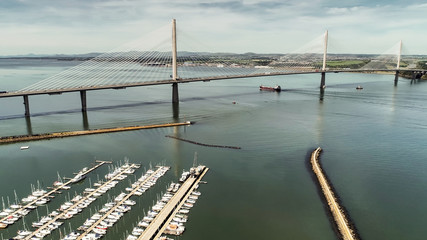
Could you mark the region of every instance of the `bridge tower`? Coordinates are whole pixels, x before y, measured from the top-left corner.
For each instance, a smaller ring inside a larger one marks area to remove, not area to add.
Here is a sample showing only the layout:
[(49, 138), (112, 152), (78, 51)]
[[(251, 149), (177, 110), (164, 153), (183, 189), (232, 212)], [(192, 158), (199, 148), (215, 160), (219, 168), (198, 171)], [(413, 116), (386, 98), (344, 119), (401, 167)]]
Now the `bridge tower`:
[(397, 86), (399, 75), (400, 63), (401, 59), (402, 45), (402, 40), (400, 40), (399, 44), (399, 48), (397, 62), (396, 71), (395, 76), (394, 85)]
[(326, 63), (327, 54), (328, 40), (328, 30), (326, 30), (324, 37), (324, 48), (323, 61), (321, 77), (320, 89), (323, 90), (325, 87)]
[(174, 103), (178, 103), (179, 101), (178, 89), (178, 85), (177, 80), (178, 82), (177, 62), (177, 50), (176, 31), (176, 21), (174, 18), (172, 21), (172, 72), (172, 77), (175, 82), (176, 80), (176, 82), (172, 84), (172, 102)]

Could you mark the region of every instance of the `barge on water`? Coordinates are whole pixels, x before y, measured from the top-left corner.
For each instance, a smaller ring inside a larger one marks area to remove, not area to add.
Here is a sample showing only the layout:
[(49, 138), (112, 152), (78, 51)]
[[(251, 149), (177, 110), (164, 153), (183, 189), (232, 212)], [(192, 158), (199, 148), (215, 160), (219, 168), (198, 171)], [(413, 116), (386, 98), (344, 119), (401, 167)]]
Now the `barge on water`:
[(270, 87), (261, 85), (259, 88), (260, 88), (260, 91), (273, 91), (280, 92), (282, 90), (280, 86), (279, 85), (273, 86), (275, 87)]

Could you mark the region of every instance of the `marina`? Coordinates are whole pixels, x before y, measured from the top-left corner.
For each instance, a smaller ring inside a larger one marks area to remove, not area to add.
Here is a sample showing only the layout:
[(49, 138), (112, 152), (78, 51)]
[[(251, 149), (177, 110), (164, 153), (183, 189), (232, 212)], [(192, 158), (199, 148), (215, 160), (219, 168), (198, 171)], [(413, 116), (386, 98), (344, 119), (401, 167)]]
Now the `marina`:
[[(158, 212), (151, 222), (147, 227), (137, 239), (139, 240), (143, 240), (158, 239), (163, 233), (167, 228), (172, 220), (176, 215), (185, 203), (190, 209), (193, 205), (186, 203), (188, 198), (203, 177), (209, 169), (209, 168), (202, 166), (198, 166), (202, 169), (200, 172), (190, 175), (180, 187), (175, 194), (171, 196), (169, 200), (165, 204), (157, 203), (161, 206), (155, 209), (153, 206), (153, 210)], [(179, 227), (175, 227), (168, 229), (170, 230), (174, 230)]]
[[(44, 190), (38, 189), (32, 193), (29, 197), (23, 199), (24, 202), (28, 202), (24, 206), (18, 205), (10, 211), (8, 215), (3, 217), (0, 221), (0, 228), (5, 228), (11, 225), (34, 209), (38, 206), (45, 204), (52, 198), (54, 197), (53, 194), (59, 193), (59, 191), (69, 187), (68, 185), (76, 182), (76, 179), (83, 177), (87, 174), (93, 171), (103, 165), (112, 162), (104, 161), (99, 161), (97, 160), (95, 165), (89, 169), (85, 168), (83, 170), (76, 174), (76, 177), (72, 178), (68, 181), (64, 183), (58, 185), (48, 192)], [(4, 208), (2, 213), (7, 212)]]
[[(130, 207), (126, 204), (131, 196), (132, 196), (150, 181), (153, 181), (155, 176), (157, 178), (164, 175), (169, 168), (170, 167), (159, 166), (155, 172), (150, 173), (138, 182), (138, 184), (134, 187), (132, 191), (127, 194), (123, 194), (115, 199), (116, 204), (102, 216), (88, 228), (84, 230), (84, 232), (76, 238), (77, 240), (86, 239), (92, 239), (92, 237), (101, 237), (106, 231), (108, 226), (104, 221), (110, 216), (116, 216), (116, 218), (108, 218), (110, 219), (115, 219), (108, 222), (112, 222), (111, 226), (118, 220), (117, 216), (120, 216), (120, 213), (130, 210)], [(100, 224), (104, 222), (104, 225)], [(90, 237), (84, 237), (88, 235)], [(153, 184), (154, 186), (155, 180)]]
[[(180, 236), (186, 228), (182, 225), (187, 221), (187, 215), (200, 195), (200, 192), (196, 191), (203, 177), (209, 169), (204, 166), (194, 166), (188, 171), (184, 171), (178, 183), (171, 183), (166, 192), (158, 202), (138, 224), (132, 231), (132, 235), (129, 235), (127, 239), (161, 239), (170, 239), (163, 234)], [(50, 212), (46, 207), (47, 214), (31, 224), (35, 230), (31, 231), (25, 228), (17, 231), (17, 235), (9, 239), (39, 240), (48, 236), (54, 231), (88, 207), (93, 202), (128, 176), (133, 174), (141, 166), (137, 164), (131, 164), (127, 160), (124, 165), (109, 168), (109, 172), (105, 176), (106, 181), (99, 180), (89, 187), (84, 188), (83, 193), (75, 194), (73, 198), (67, 197), (58, 209)], [(122, 192), (110, 201), (104, 204), (102, 208), (89, 217), (77, 230), (71, 231), (60, 239), (64, 240), (89, 240), (102, 238), (111, 227), (127, 212), (135, 205), (136, 201), (129, 199), (133, 196), (140, 196), (150, 188), (155, 185), (158, 179), (164, 175), (171, 168), (166, 166), (157, 166), (155, 170), (149, 170), (133, 183), (129, 180), (129, 186), (124, 189), (127, 193)], [(20, 207), (19, 212), (26, 211), (34, 203), (50, 197), (51, 194), (56, 193), (61, 189), (69, 189), (68, 185), (79, 182), (84, 179), (85, 175), (102, 165), (110, 162), (98, 160), (96, 165), (89, 169), (85, 168), (76, 173), (74, 178), (69, 178), (64, 184), (58, 173), (58, 180), (53, 183), (54, 188), (49, 193), (39, 188), (32, 194), (39, 197), (23, 207), (11, 205), (14, 209)], [(193, 164), (195, 164), (197, 155), (195, 152), (195, 159)], [(11, 217), (5, 217), (6, 221)], [(8, 224), (3, 223), (6, 228)]]
[(162, 234), (181, 235), (180, 227), (182, 227), (182, 222), (187, 222), (187, 216), (189, 209), (193, 207), (193, 205), (200, 195), (201, 193), (196, 190), (201, 182), (201, 180), (206, 173), (210, 169), (205, 168), (202, 173), (198, 177), (184, 196), (179, 202), (167, 220), (154, 238), (155, 239), (162, 239)]
[(79, 209), (87, 207), (91, 203), (97, 199), (93, 196), (99, 191), (104, 189), (102, 188), (109, 186), (109, 188), (114, 187), (109, 184), (115, 182), (118, 178), (123, 180), (122, 176), (130, 169), (134, 168), (138, 168), (139, 166), (135, 164), (126, 164), (121, 167), (121, 171), (115, 176), (109, 180), (104, 183), (96, 189), (77, 199), (74, 204), (70, 202), (67, 207), (58, 210), (62, 210), (62, 212), (57, 214), (52, 214), (54, 215), (46, 217), (51, 217), (40, 226), (34, 231), (30, 234), (24, 239), (32, 239), (32, 237), (42, 238), (47, 235), (56, 228), (51, 228), (52, 224), (55, 226), (59, 219), (63, 220), (68, 219), (72, 217), (79, 212), (78, 208)]

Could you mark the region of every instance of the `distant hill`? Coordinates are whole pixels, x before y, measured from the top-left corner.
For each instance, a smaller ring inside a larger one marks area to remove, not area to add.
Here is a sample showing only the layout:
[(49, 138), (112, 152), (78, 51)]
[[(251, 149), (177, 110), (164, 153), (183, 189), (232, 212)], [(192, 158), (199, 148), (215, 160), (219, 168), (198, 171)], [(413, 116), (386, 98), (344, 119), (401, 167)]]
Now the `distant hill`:
[(103, 53), (92, 52), (94, 53), (76, 54), (32, 54), (34, 53), (19, 55), (12, 55), (0, 56), (0, 58), (93, 58)]
[[(232, 58), (255, 59), (253, 58), (260, 59), (277, 58), (283, 56), (302, 55), (300, 54), (290, 54), (268, 53), (258, 53), (250, 52), (239, 54), (235, 53), (221, 52), (198, 52), (178, 51), (178, 57), (195, 57), (193, 56), (202, 57), (218, 57), (220, 58), (225, 57)], [(12, 55), (0, 56), (0, 59), (15, 58), (40, 58), (47, 59), (70, 60), (87, 60), (101, 55), (106, 53), (96, 52), (91, 53), (77, 54), (34, 54)], [(376, 54), (340, 54), (328, 53), (328, 59), (334, 60), (335, 59), (371, 59), (381, 56)], [(132, 56), (138, 56), (145, 52), (138, 52), (130, 51), (125, 53), (121, 53), (117, 52), (118, 55), (122, 54)], [(407, 58), (420, 59), (426, 59), (427, 57), (426, 55), (403, 55)], [(113, 56), (117, 53), (108, 53), (109, 57)]]

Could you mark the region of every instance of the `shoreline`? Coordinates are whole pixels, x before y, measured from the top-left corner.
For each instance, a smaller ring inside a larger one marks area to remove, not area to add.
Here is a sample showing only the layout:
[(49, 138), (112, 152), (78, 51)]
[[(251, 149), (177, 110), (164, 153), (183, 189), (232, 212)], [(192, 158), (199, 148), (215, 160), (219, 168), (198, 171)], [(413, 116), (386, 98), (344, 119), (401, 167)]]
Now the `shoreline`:
[(193, 124), (193, 122), (188, 121), (180, 123), (173, 123), (159, 124), (140, 126), (117, 127), (113, 128), (94, 129), (90, 130), (73, 131), (69, 131), (48, 133), (42, 133), (40, 134), (28, 135), (10, 136), (0, 137), (0, 144), (4, 144), (20, 142), (24, 142), (42, 140), (56, 138), (60, 138), (78, 136), (98, 134), (107, 133), (119, 132), (124, 131), (132, 131), (146, 129), (159, 128), (168, 127), (183, 126), (187, 126)]

